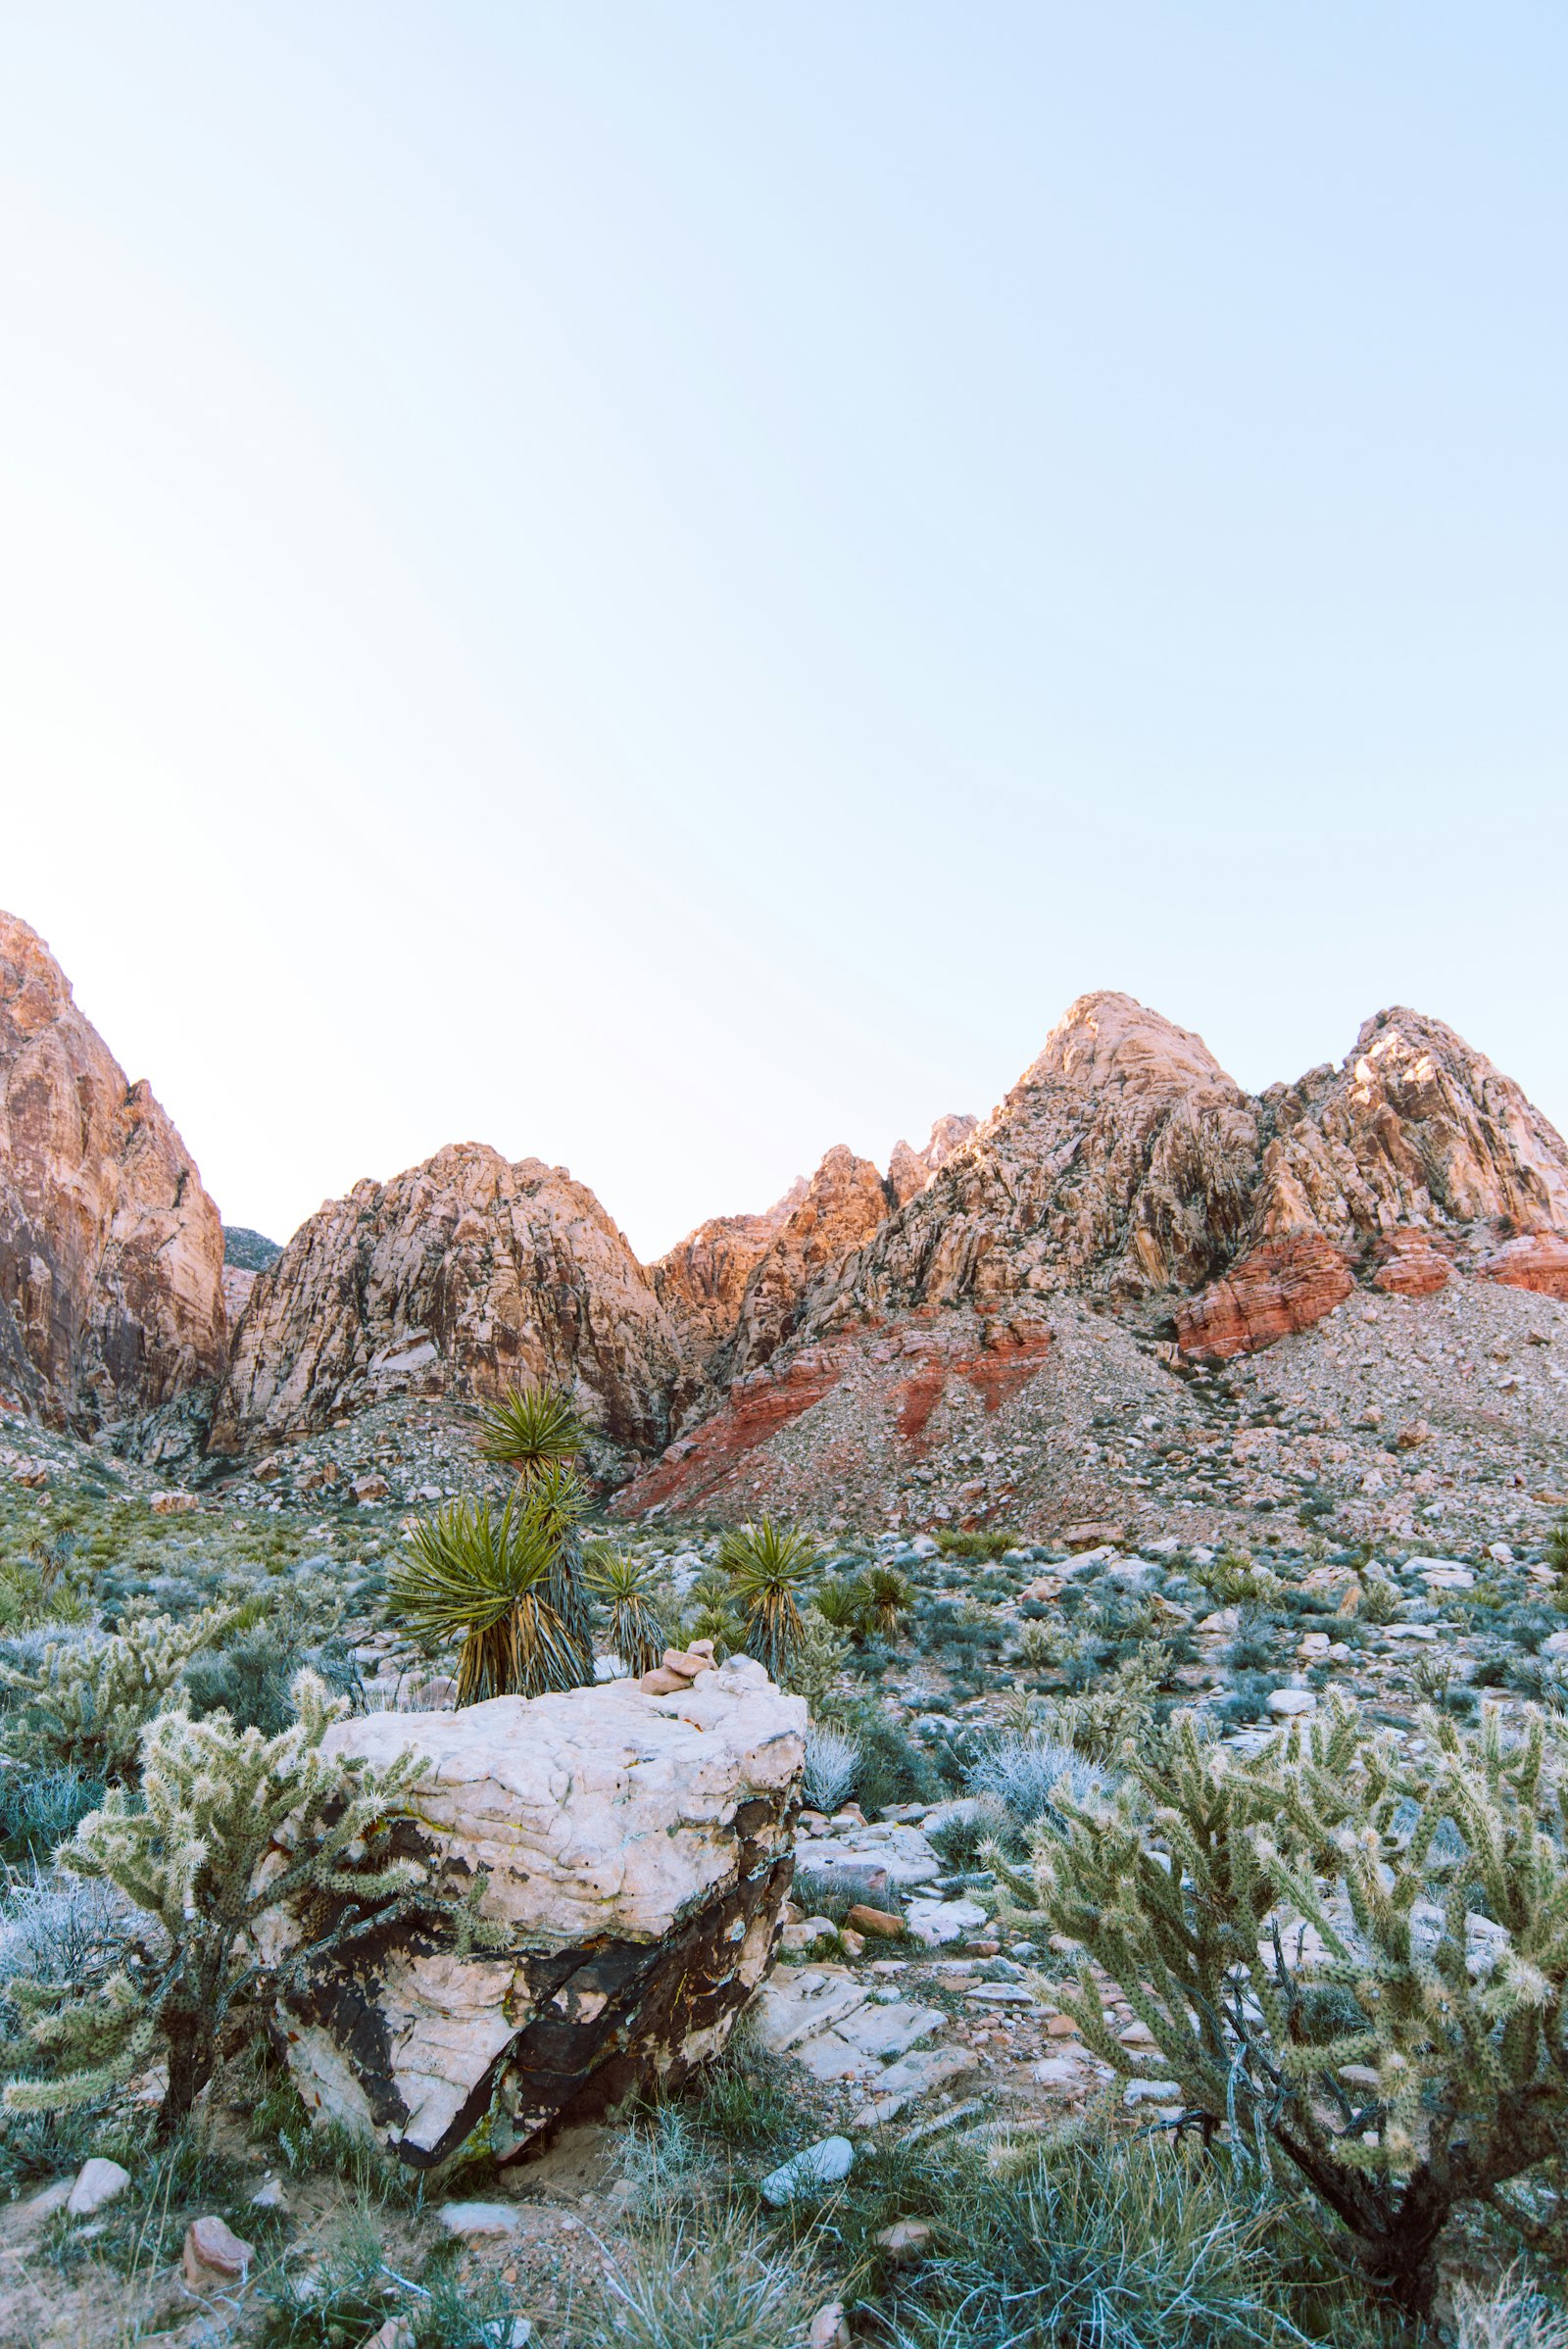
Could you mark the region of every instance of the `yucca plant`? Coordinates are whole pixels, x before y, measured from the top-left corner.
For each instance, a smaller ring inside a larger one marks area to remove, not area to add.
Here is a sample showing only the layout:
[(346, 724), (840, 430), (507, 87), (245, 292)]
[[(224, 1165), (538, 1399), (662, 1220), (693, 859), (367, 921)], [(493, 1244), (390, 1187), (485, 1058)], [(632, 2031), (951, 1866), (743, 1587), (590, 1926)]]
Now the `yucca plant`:
[(568, 1396), (563, 1392), (542, 1387), (516, 1388), (481, 1412), (477, 1444), (483, 1458), (513, 1469), (525, 1485), (550, 1463), (568, 1463), (581, 1455), (586, 1432)]
[(606, 1606), (610, 1617), (609, 1637), (611, 1645), (633, 1678), (659, 1665), (666, 1642), (649, 1599), (658, 1572), (648, 1561), (605, 1545), (596, 1545), (586, 1553), (584, 1569), (587, 1586)]
[(454, 1502), (415, 1528), (409, 1539), (409, 1553), (388, 1578), (388, 1599), (416, 1635), (446, 1642), (462, 1639), (457, 1699), (460, 1707), (511, 1692), (530, 1696), (583, 1685), (583, 1652), (551, 1596), (551, 1585), (560, 1543), (558, 1522), (536, 1499), (514, 1494), (498, 1513), (490, 1499)]
[(858, 1581), (830, 1579), (823, 1582), (814, 1594), (812, 1605), (822, 1620), (834, 1630), (854, 1638), (859, 1637), (864, 1629), (862, 1594)]
[(858, 1587), (862, 1621), (868, 1633), (885, 1638), (893, 1636), (913, 1602), (913, 1590), (907, 1579), (894, 1568), (873, 1565), (858, 1578)]
[(818, 1569), (817, 1547), (808, 1535), (781, 1527), (766, 1518), (729, 1531), (721, 1542), (718, 1561), (734, 1599), (746, 1613), (745, 1649), (784, 1686), (791, 1661), (803, 1641), (804, 1628), (797, 1595), (811, 1580)]
[(556, 1532), (556, 1544), (548, 1594), (578, 1659), (575, 1676), (566, 1686), (592, 1685), (594, 1675), (590, 1602), (583, 1581), (578, 1526), (588, 1506), (588, 1494), (573, 1465), (582, 1452), (587, 1433), (569, 1397), (562, 1391), (538, 1386), (515, 1388), (481, 1412), (477, 1443), (481, 1456), (515, 1472), (524, 1500), (535, 1503)]

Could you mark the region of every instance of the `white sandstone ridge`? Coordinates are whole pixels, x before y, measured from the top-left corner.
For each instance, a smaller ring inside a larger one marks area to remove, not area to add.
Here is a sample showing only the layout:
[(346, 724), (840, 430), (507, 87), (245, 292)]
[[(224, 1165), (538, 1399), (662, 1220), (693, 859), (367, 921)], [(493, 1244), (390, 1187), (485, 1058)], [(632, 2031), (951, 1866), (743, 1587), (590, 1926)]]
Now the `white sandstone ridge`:
[[(275, 2017), (300, 2092), (316, 2116), (340, 2122), (416, 2167), (444, 2160), (488, 2114), (491, 2149), (505, 2161), (564, 2117), (592, 2118), (658, 2078), (672, 2085), (718, 2049), (771, 1962), (791, 1879), (807, 1714), (804, 1700), (782, 1693), (752, 1659), (736, 1658), (675, 1694), (652, 1694), (625, 1681), (533, 1699), (503, 1697), (457, 1712), (368, 1715), (335, 1725), (327, 1748), (383, 1765), (411, 1750), (430, 1763), (408, 1804), (407, 1847), (427, 1865), (433, 1891), (460, 1898), (481, 1869), (488, 1877), (479, 1913), (505, 1933), (505, 1945), (459, 1952), (450, 1926), (407, 1920), (318, 1962)], [(305, 1937), (306, 1922), (285, 1914), (270, 1920), (263, 1956), (274, 1964)]]

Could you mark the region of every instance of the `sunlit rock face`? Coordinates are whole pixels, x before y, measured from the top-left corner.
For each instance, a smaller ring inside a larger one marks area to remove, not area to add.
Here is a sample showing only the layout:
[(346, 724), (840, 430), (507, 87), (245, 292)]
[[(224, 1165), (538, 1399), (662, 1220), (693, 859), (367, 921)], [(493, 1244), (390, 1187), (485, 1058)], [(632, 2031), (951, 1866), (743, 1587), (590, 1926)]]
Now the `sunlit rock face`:
[[(562, 2120), (598, 2117), (638, 2088), (678, 2083), (718, 2049), (771, 1962), (791, 1879), (806, 1722), (805, 1702), (779, 1691), (757, 1663), (738, 1657), (678, 1694), (655, 1696), (626, 1682), (529, 1700), (508, 1696), (457, 1712), (368, 1715), (334, 1727), (327, 1748), (384, 1764), (405, 1750), (426, 1757), (430, 1769), (412, 1794), (403, 1846), (426, 1865), (434, 1889), (460, 1898), (484, 1871), (481, 1916), (502, 1931), (503, 1946), (457, 1951), (450, 1929), (404, 1923), (319, 1962), (279, 2006), (275, 2027), (307, 2105), (417, 2167), (444, 2160), (487, 2115), (492, 2150), (510, 2159)], [(296, 1946), (311, 1921), (270, 1912), (264, 1953), (272, 1964)]]
[(484, 1145), (451, 1146), (386, 1184), (365, 1182), (313, 1216), (252, 1286), (215, 1420), (214, 1448), (229, 1450), (326, 1424), (332, 1417), (398, 1395), (484, 1399), (520, 1383), (565, 1388), (595, 1438), (595, 1463), (605, 1472), (667, 1443), (673, 1418), (700, 1385), (650, 1276), (590, 1190), (535, 1158), (514, 1164)]
[(223, 1246), (219, 1214), (181, 1139), (145, 1082), (132, 1083), (74, 1001), (70, 984), (40, 938), (24, 922), (0, 912), (0, 1393), (51, 1422), (87, 1432), (110, 1420), (150, 1410), (222, 1372), (226, 1335), (221, 1280)]

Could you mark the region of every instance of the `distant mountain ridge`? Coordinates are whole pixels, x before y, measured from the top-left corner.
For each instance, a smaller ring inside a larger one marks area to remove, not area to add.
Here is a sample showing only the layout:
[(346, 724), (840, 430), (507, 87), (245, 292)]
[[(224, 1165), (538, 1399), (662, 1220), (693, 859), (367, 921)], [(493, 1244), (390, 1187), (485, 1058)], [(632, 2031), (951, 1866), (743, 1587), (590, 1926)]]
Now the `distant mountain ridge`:
[(0, 1379), (30, 1411), (87, 1430), (213, 1386), (210, 1447), (230, 1454), (327, 1426), (389, 1397), (481, 1399), (523, 1378), (568, 1387), (592, 1431), (592, 1464), (627, 1511), (734, 1506), (767, 1488), (770, 1461), (820, 1457), (824, 1493), (840, 1460), (909, 1465), (946, 1395), (970, 1394), (992, 1414), (1044, 1373), (1062, 1302), (1111, 1318), (1167, 1364), (1227, 1362), (1309, 1329), (1358, 1291), (1417, 1300), (1481, 1281), (1568, 1302), (1568, 1148), (1518, 1088), (1441, 1022), (1397, 1006), (1367, 1021), (1345, 1062), (1249, 1096), (1193, 1034), (1114, 991), (1081, 997), (991, 1115), (940, 1118), (922, 1150), (901, 1142), (885, 1173), (841, 1145), (763, 1214), (714, 1217), (645, 1266), (592, 1192), (562, 1169), (466, 1142), (325, 1205), (281, 1248), (242, 1226), (223, 1230), (183, 1144), (145, 1086), (129, 1086), (35, 933), (0, 915)]

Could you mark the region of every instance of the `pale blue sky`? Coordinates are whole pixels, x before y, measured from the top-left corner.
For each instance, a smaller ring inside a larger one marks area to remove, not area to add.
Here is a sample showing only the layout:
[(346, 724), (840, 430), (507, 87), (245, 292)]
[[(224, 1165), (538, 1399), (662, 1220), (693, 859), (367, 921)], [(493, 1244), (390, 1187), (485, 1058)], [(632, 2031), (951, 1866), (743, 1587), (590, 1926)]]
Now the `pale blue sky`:
[(1568, 713), (1564, 699), (1568, 22), (1558, 8), (1416, 6), (552, 5), (59, 4), (0, 18), (0, 901), (44, 931), (117, 1052), (169, 1103), (227, 1216), (282, 1235), (324, 1197), (468, 1136), (570, 1165), (650, 1254), (705, 1214), (761, 1205), (840, 1139), (879, 1158), (945, 1109), (989, 1107), (1077, 993), (1123, 986), (1193, 1028), (1252, 1087), (1345, 1053), (1367, 1013), (1401, 1000), (1447, 1018), (1568, 1124), (1562, 958)]

